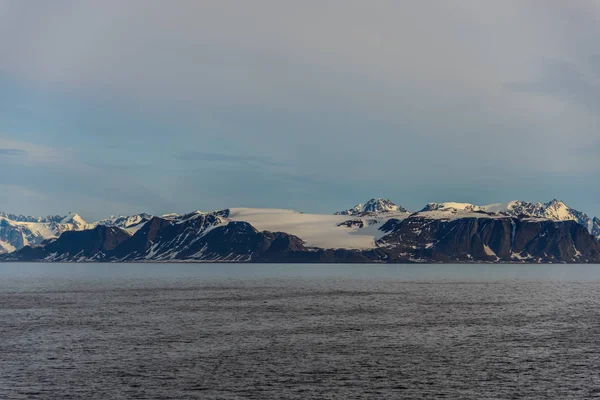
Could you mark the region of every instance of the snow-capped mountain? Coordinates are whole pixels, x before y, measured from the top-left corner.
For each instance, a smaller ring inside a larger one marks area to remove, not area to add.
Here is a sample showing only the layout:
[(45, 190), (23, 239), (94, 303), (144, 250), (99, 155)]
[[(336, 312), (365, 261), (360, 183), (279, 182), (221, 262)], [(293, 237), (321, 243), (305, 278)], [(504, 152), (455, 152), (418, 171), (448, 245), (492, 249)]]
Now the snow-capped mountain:
[(514, 201), (510, 202), (505, 205), (496, 205), (498, 210), (494, 209), (494, 205), (483, 207), (490, 212), (504, 212), (510, 215), (525, 215), (549, 219), (558, 221), (573, 220), (584, 226), (591, 231), (591, 218), (583, 213), (567, 206), (564, 202), (555, 199), (547, 203), (532, 203), (520, 201)]
[(90, 224), (74, 213), (65, 216), (29, 217), (0, 214), (0, 253), (7, 253), (0, 259), (18, 261), (171, 261), (286, 262), (522, 262), (600, 262), (600, 218), (593, 219), (557, 200), (546, 203), (533, 203), (518, 201), (480, 206), (469, 203), (430, 203), (421, 211), (412, 213), (386, 199), (373, 199), (348, 210), (329, 215), (305, 213), (284, 209), (233, 208), (210, 212), (197, 211), (185, 215), (171, 214), (156, 217), (146, 214), (112, 217)]
[(112, 216), (108, 218), (94, 223), (89, 225), (87, 229), (92, 229), (99, 225), (105, 226), (118, 227), (128, 231), (131, 233), (134, 233), (142, 227), (146, 222), (150, 221), (153, 217), (152, 215), (144, 213), (134, 215), (130, 216)]
[(68, 226), (72, 228), (68, 230), (83, 230), (88, 228), (88, 224), (82, 217), (75, 213), (70, 213), (60, 220), (56, 225)]
[(582, 226), (574, 220), (554, 221), (546, 218), (513, 216), (476, 211), (458, 210), (446, 208), (409, 214), (384, 212), (378, 215), (393, 215), (385, 223), (372, 225), (361, 223), (374, 216), (349, 217), (344, 215), (311, 215), (288, 210), (264, 209), (229, 209), (208, 213), (197, 212), (172, 218), (155, 217), (148, 221), (134, 234), (114, 226), (97, 225), (94, 229), (64, 232), (59, 238), (34, 247), (27, 246), (18, 251), (2, 256), (2, 260), (19, 261), (106, 262), (129, 261), (270, 262), (356, 262), (360, 263), (469, 262), (559, 262), (576, 263), (589, 262), (600, 263), (600, 243)]
[(39, 217), (19, 215), (13, 214), (8, 214), (0, 211), (0, 217), (13, 221), (18, 222), (42, 223), (48, 223), (55, 222), (57, 223), (61, 221), (66, 217), (62, 216), (53, 216)]
[(548, 219), (556, 221), (566, 221), (570, 220), (575, 221), (585, 227), (591, 232), (592, 230), (592, 219), (584, 213), (568, 207), (564, 202), (555, 199), (547, 203), (533, 203), (522, 201), (513, 201), (506, 203), (500, 203), (481, 206), (475, 205), (468, 203), (455, 203), (451, 202), (441, 203), (430, 203), (420, 211), (429, 211), (452, 210), (461, 211), (484, 212), (498, 214), (506, 214), (512, 216), (517, 216), (521, 215)]
[(8, 256), (13, 260), (78, 261), (158, 261), (185, 260), (221, 262), (246, 262), (256, 259), (268, 262), (272, 256), (277, 259), (288, 252), (299, 252), (301, 257), (312, 256), (313, 252), (307, 250), (300, 239), (285, 233), (260, 231), (248, 223), (235, 221), (228, 218), (230, 210), (223, 210), (209, 213), (196, 212), (171, 219), (155, 217), (149, 221), (133, 235), (121, 228), (99, 225), (91, 230), (66, 233), (59, 238), (43, 246), (25, 248)]
[(443, 202), (445, 203), (430, 203), (421, 210), (421, 212), (438, 211), (471, 211), (475, 212), (476, 211), (484, 211), (483, 208), (485, 207), (478, 206), (468, 203)]
[(369, 213), (401, 212), (407, 213), (407, 210), (401, 206), (395, 204), (388, 199), (378, 198), (374, 198), (365, 203), (361, 203), (349, 209), (341, 211), (336, 212), (335, 215), (363, 215)]
[(36, 245), (41, 243), (45, 240), (58, 237), (64, 232), (78, 230), (84, 230), (89, 226), (78, 214), (72, 213), (68, 215), (61, 217), (56, 216), (52, 217), (28, 217), (5, 214), (0, 214), (0, 253), (18, 250), (28, 245)]
[(59, 216), (37, 217), (0, 213), (0, 254), (15, 251), (29, 245), (38, 245), (46, 240), (58, 238), (62, 233), (70, 231), (80, 231), (93, 229), (99, 225), (117, 227), (124, 229), (133, 234), (153, 217), (148, 214), (139, 214), (132, 216), (125, 216), (113, 217), (93, 223), (86, 222), (82, 217), (75, 213), (70, 213), (65, 216)]

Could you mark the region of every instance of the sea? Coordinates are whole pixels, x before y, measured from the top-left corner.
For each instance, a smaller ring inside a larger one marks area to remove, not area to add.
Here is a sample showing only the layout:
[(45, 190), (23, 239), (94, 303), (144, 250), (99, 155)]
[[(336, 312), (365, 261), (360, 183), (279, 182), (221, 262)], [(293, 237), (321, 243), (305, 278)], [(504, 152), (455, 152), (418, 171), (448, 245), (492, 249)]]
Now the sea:
[(0, 399), (575, 399), (600, 398), (600, 265), (438, 265), (162, 264), (70, 264), (16, 263), (0, 265)]

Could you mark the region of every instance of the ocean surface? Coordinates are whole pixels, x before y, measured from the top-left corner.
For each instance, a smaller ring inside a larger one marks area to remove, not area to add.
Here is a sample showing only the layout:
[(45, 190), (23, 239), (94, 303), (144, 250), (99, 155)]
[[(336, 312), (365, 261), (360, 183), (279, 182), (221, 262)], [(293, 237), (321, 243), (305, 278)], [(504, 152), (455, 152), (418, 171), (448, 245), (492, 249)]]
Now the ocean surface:
[(0, 264), (0, 399), (389, 399), (567, 399), (600, 398), (600, 265), (328, 265), (133, 264)]

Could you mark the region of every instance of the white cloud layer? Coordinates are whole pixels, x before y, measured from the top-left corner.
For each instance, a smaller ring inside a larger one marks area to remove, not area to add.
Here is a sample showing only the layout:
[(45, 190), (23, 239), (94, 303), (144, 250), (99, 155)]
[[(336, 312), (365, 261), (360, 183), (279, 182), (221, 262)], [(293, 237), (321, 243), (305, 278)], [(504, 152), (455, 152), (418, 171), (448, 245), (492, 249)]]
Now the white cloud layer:
[[(205, 155), (227, 154), (228, 160), (269, 160), (255, 176), (259, 185), (270, 174), (303, 173), (307, 178), (365, 187), (365, 181), (406, 187), (422, 181), (434, 186), (465, 187), (480, 203), (509, 200), (514, 196), (533, 196), (556, 192), (552, 197), (572, 197), (572, 187), (558, 183), (579, 175), (597, 181), (600, 176), (598, 159), (600, 112), (600, 3), (592, 0), (412, 1), (297, 1), (259, 0), (250, 2), (182, 0), (167, 2), (161, 0), (97, 1), (58, 0), (49, 2), (0, 1), (0, 69), (5, 79), (82, 94), (113, 103), (124, 109), (141, 110), (153, 118), (180, 121), (183, 132), (166, 133), (179, 140), (168, 157), (191, 150)], [(457, 193), (414, 189), (411, 195), (386, 187), (398, 200), (417, 203), (426, 200), (462, 200), (449, 198)], [(583, 183), (572, 201), (589, 210), (600, 201), (600, 190)], [(487, 199), (484, 176), (507, 192), (508, 198)], [(148, 142), (163, 140), (157, 135), (129, 129), (128, 134), (147, 138)], [(24, 149), (33, 157), (52, 157), (40, 148)], [(543, 188), (522, 190), (533, 177)], [(238, 179), (238, 172), (225, 171), (222, 179)], [(283, 191), (276, 192), (282, 207), (289, 200)], [(171, 168), (189, 168), (189, 162), (178, 161)], [(20, 148), (14, 144), (0, 142), (1, 148)], [(248, 194), (249, 202), (258, 202), (258, 194)], [(213, 142), (227, 143), (228, 150)], [(144, 157), (132, 154), (129, 161)], [(445, 196), (425, 199), (424, 195)], [(206, 183), (207, 177), (194, 178)]]

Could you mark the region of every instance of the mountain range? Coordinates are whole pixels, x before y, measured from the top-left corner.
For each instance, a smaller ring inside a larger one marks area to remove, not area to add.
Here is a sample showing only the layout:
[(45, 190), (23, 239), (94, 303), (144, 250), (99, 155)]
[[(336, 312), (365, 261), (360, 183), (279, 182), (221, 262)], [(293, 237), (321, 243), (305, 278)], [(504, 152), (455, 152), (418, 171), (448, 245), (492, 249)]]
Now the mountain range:
[(531, 203), (520, 201), (479, 206), (467, 203), (430, 203), (415, 213), (386, 199), (373, 199), (330, 215), (305, 213), (282, 209), (233, 208), (210, 212), (197, 211), (186, 215), (171, 214), (160, 216), (145, 214), (114, 217), (88, 224), (77, 214), (36, 218), (0, 213), (0, 246), (3, 250), (2, 261), (116, 262), (123, 261), (272, 262), (546, 262), (564, 262), (569, 263), (600, 262), (600, 220), (573, 209), (557, 199), (547, 203)]
[(13, 252), (29, 245), (38, 245), (49, 239), (54, 239), (60, 236), (65, 232), (70, 231), (82, 231), (92, 229), (100, 225), (118, 227), (133, 233), (146, 222), (153, 217), (148, 214), (140, 214), (126, 217), (122, 216), (118, 217), (111, 217), (107, 219), (93, 223), (86, 222), (82, 217), (75, 213), (71, 213), (66, 216), (57, 216), (37, 217), (0, 213), (0, 254)]

